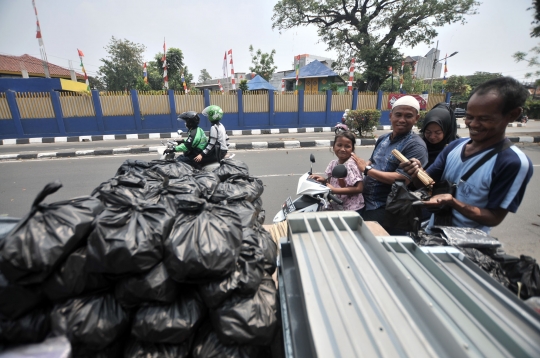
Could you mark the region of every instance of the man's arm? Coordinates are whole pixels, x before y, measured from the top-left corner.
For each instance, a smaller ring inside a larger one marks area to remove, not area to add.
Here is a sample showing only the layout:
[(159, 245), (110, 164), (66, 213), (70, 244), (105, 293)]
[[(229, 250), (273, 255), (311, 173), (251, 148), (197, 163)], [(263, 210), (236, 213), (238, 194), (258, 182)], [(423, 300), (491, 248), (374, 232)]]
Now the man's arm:
[(453, 209), (457, 211), (466, 217), (482, 225), (491, 227), (499, 225), (504, 219), (508, 212), (509, 211), (501, 208), (491, 209), (481, 208), (464, 203), (458, 200), (449, 194), (442, 194), (431, 197), (429, 201), (425, 201), (424, 203), (426, 207), (439, 207), (443, 205), (448, 205)]
[[(398, 172), (386, 172), (375, 169), (370, 169), (366, 175), (380, 182), (391, 185), (397, 180), (405, 180), (407, 185), (409, 184), (410, 180), (404, 175)], [(364, 173), (366, 166), (371, 165), (371, 161), (367, 161), (367, 163), (364, 159), (357, 157), (353, 152), (352, 157), (356, 163), (361, 173)]]

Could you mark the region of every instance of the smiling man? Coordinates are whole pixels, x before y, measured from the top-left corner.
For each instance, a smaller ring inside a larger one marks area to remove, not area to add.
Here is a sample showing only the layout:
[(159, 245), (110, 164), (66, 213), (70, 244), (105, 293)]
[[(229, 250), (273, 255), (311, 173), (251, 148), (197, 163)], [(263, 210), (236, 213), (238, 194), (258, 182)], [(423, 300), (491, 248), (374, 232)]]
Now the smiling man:
[[(476, 87), (470, 97), (466, 110), (465, 123), (469, 129), (470, 138), (465, 138), (452, 142), (442, 151), (433, 164), (427, 169), (427, 173), (436, 181), (446, 180), (457, 185), (455, 196), (448, 194), (436, 195), (424, 203), (428, 207), (450, 206), (452, 215), (452, 225), (458, 227), (470, 227), (479, 229), (489, 233), (491, 228), (501, 223), (509, 211), (516, 212), (522, 200), (527, 185), (533, 173), (532, 163), (524, 153), (510, 143), (505, 134), (506, 126), (521, 115), (523, 106), (529, 95), (528, 91), (515, 79), (508, 77), (500, 77), (486, 82)], [(401, 166), (414, 178), (415, 185), (421, 186), (416, 176), (422, 164), (417, 159), (413, 159)], [(467, 180), (462, 180), (463, 176), (483, 158), (492, 154), (494, 155), (474, 171)], [(432, 214), (429, 227), (434, 226), (434, 218)]]
[(397, 149), (408, 158), (417, 158), (423, 166), (427, 163), (428, 157), (426, 145), (423, 140), (411, 130), (418, 120), (420, 107), (418, 102), (413, 96), (403, 96), (394, 103), (390, 116), (390, 120), (392, 127), (392, 132), (381, 136), (377, 141), (373, 152), (368, 162), (352, 154), (359, 169), (364, 175), (364, 187), (363, 192), (365, 207), (361, 215), (365, 221), (377, 221), (391, 234), (403, 234), (403, 232), (394, 230), (385, 220), (386, 214), (385, 208), (388, 195), (395, 180), (411, 180), (411, 178), (403, 169), (399, 168), (400, 161), (391, 154), (392, 150)]

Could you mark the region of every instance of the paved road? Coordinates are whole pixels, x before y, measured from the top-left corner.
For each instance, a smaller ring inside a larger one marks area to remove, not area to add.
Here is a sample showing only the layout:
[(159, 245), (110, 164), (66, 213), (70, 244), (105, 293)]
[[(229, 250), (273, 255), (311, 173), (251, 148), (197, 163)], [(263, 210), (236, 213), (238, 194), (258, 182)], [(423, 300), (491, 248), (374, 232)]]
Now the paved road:
[[(109, 149), (123, 147), (146, 147), (159, 146), (163, 139), (138, 139), (136, 140), (118, 140), (87, 142), (51, 143), (8, 145), (0, 145), (0, 155), (4, 154), (27, 153), (34, 153), (85, 150), (90, 150)], [(301, 133), (254, 135), (231, 136), (229, 140), (233, 143), (273, 142), (293, 140), (306, 141), (311, 141), (324, 139), (328, 140), (333, 139), (334, 135), (332, 132), (319, 132), (317, 133)], [(526, 127), (511, 127), (507, 128), (507, 136), (540, 136), (540, 121), (528, 122)], [(463, 137), (468, 137), (468, 129), (459, 129), (458, 134)], [(389, 132), (389, 130), (378, 130), (374, 133), (376, 137)], [(462, 121), (457, 122), (462, 123)]]
[[(116, 170), (125, 159), (153, 160), (155, 156), (150, 154), (143, 155), (121, 155), (96, 157), (45, 159), (22, 161), (0, 162), (0, 215), (20, 217), (27, 213), (37, 193), (45, 184), (58, 178), (65, 186), (45, 201), (51, 202), (89, 194), (95, 187), (115, 174)], [(295, 197), (298, 178), (309, 169), (309, 154), (313, 152), (317, 161), (314, 166), (314, 172), (323, 172), (333, 155), (328, 148), (305, 148), (307, 149), (250, 151), (236, 151), (237, 158), (244, 161), (249, 165), (251, 174), (262, 178), (266, 189), (262, 197), (267, 214), (266, 223), (271, 223), (273, 217), (287, 196)], [(503, 242), (507, 251), (512, 254), (517, 255), (524, 253), (540, 259), (540, 175), (540, 147), (535, 145), (523, 147), (523, 151), (532, 159), (536, 172), (528, 187), (524, 201), (516, 214), (509, 214), (503, 223), (491, 232)], [(372, 147), (359, 147), (356, 151), (360, 157), (369, 157)]]

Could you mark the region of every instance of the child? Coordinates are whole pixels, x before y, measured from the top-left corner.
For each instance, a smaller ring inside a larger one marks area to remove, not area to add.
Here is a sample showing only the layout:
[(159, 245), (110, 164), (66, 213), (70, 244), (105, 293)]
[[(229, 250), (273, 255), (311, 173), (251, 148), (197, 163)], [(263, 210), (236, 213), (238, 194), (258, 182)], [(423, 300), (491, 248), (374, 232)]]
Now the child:
[[(354, 147), (356, 140), (355, 135), (348, 131), (337, 133), (334, 140), (333, 150), (337, 158), (331, 161), (325, 171), (328, 179), (318, 175), (311, 175), (312, 178), (328, 186), (337, 197), (343, 201), (343, 210), (353, 210), (359, 212), (364, 206), (364, 202), (362, 193), (363, 189), (363, 177), (351, 156), (354, 151)], [(339, 179), (331, 177), (332, 171), (337, 164), (343, 164), (347, 169), (347, 177), (343, 179)], [(336, 203), (332, 203), (334, 210), (340, 209)]]
[(212, 105), (207, 107), (203, 110), (202, 115), (206, 116), (213, 125), (210, 129), (208, 142), (201, 154), (194, 158), (194, 161), (198, 163), (199, 166), (203, 166), (207, 164), (220, 161), (226, 156), (228, 149), (228, 137), (224, 126), (220, 122), (223, 117), (223, 110), (218, 106)]
[[(175, 147), (172, 151), (177, 152), (183, 152), (183, 156), (178, 156), (177, 160), (194, 166), (198, 165), (192, 160), (203, 151), (207, 144), (208, 140), (203, 130), (199, 126), (200, 119), (197, 113), (198, 112), (190, 111), (182, 113), (178, 116), (178, 120), (184, 120), (186, 127), (188, 130), (188, 136), (186, 140), (182, 140), (178, 142), (179, 145)], [(165, 153), (168, 153), (172, 150), (166, 150)]]

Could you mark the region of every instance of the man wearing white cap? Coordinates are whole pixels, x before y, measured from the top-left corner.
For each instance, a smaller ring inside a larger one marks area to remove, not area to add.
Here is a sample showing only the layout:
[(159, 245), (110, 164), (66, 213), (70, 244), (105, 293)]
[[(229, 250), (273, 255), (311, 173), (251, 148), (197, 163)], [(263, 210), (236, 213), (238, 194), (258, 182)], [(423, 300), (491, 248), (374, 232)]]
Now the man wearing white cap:
[(377, 221), (391, 234), (402, 234), (404, 233), (393, 229), (385, 220), (386, 213), (385, 208), (388, 195), (395, 180), (403, 180), (410, 181), (411, 177), (403, 169), (399, 168), (400, 161), (391, 154), (392, 150), (397, 149), (407, 158), (417, 158), (423, 165), (427, 165), (428, 157), (427, 149), (423, 140), (417, 134), (413, 133), (412, 128), (418, 120), (420, 107), (418, 102), (413, 96), (403, 96), (394, 103), (390, 115), (390, 120), (393, 131), (378, 138), (373, 153), (367, 162), (353, 154), (353, 158), (356, 162), (359, 169), (364, 175), (364, 187), (363, 192), (365, 207), (362, 216), (365, 221)]

